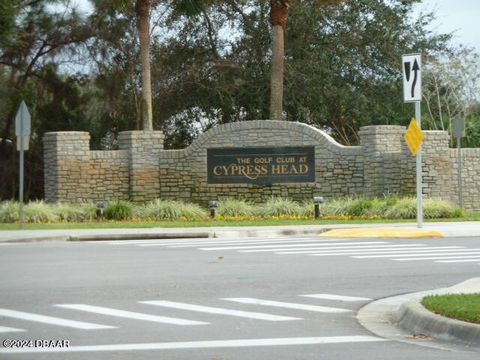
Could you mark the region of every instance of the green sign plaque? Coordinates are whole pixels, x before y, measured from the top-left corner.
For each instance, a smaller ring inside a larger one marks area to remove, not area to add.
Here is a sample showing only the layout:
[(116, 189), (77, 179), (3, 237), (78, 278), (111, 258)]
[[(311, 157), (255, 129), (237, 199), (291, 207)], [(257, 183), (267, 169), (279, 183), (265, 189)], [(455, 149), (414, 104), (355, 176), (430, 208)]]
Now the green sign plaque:
[(313, 146), (306, 146), (302, 147), (272, 147), (238, 148), (217, 148), (207, 149), (207, 160), (208, 184), (238, 184), (242, 183), (263, 185), (267, 185), (279, 183), (304, 183), (315, 182), (315, 151)]

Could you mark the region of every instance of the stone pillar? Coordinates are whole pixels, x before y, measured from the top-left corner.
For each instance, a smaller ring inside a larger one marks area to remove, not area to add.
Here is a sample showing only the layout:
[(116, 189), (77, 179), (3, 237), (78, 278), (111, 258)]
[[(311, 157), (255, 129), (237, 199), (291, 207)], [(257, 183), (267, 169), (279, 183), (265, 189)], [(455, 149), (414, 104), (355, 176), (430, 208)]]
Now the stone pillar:
[(393, 161), (393, 154), (400, 155), (402, 152), (402, 137), (406, 129), (401, 126), (388, 126), (371, 126), (361, 127), (359, 131), (360, 143), (363, 149), (364, 161), (364, 195), (369, 197), (380, 196), (393, 192), (390, 185), (386, 180), (386, 176), (390, 168), (389, 164)]
[(44, 162), (45, 198), (47, 202), (56, 202), (60, 201), (71, 202), (78, 202), (90, 199), (90, 189), (88, 179), (88, 171), (90, 158), (89, 145), (90, 135), (86, 132), (50, 132), (45, 134), (43, 138), (44, 148)]
[(160, 197), (160, 182), (159, 153), (164, 149), (164, 136), (162, 131), (127, 131), (119, 133), (119, 144), (120, 150), (126, 150), (128, 154), (129, 164), (129, 174), (130, 200), (138, 202), (146, 201)]

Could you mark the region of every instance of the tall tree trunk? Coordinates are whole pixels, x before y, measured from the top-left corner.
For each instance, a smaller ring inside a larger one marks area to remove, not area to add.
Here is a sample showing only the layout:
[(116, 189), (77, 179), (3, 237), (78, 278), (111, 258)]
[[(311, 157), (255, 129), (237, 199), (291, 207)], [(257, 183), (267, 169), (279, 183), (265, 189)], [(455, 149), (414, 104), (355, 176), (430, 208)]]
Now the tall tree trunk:
[(288, 16), (289, 0), (270, 0), (271, 9), (270, 16), (270, 20), (273, 30), (272, 53), (271, 76), (270, 112), (270, 119), (281, 120), (283, 116), (283, 90), (284, 68), (284, 33)]
[(136, 0), (136, 6), (137, 24), (139, 35), (141, 60), (142, 66), (142, 90), (141, 94), (142, 98), (142, 108), (141, 106), (143, 129), (145, 131), (153, 131), (153, 125), (152, 102), (151, 81), (150, 58), (150, 30), (149, 26), (151, 2), (150, 0)]

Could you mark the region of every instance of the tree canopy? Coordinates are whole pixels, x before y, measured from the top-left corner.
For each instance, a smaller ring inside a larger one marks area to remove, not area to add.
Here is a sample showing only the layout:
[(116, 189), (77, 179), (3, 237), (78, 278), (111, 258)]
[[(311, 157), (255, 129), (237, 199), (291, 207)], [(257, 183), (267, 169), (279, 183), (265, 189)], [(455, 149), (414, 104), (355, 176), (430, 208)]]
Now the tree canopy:
[[(356, 144), (358, 127), (374, 124), (407, 124), (412, 114), (411, 106), (402, 102), (401, 54), (413, 52), (422, 52), (425, 70), (423, 111), (426, 119), (425, 126), (435, 129), (447, 128), (453, 113), (446, 115), (446, 105), (451, 111), (457, 104), (467, 118), (468, 146), (480, 146), (480, 119), (478, 107), (478, 57), (472, 51), (467, 58), (463, 49), (451, 45), (449, 34), (435, 34), (427, 29), (434, 15), (429, 13), (412, 18), (412, 7), (421, 0), (352, 0), (334, 1), (335, 6), (318, 6), (319, 0), (291, 0), (285, 34), (283, 114), (286, 120), (304, 122), (326, 131), (343, 144)], [(116, 149), (118, 132), (141, 128), (142, 119), (140, 47), (134, 6), (118, 6), (119, 2), (131, 4), (135, 1), (96, 1), (96, 10), (88, 16), (79, 12), (66, 0), (4, 0), (0, 5), (0, 136), (0, 197), (9, 199), (16, 194), (16, 152), (10, 140), (14, 141), (13, 119), (21, 99), (25, 100), (32, 114), (33, 130), (31, 149), (27, 154), (27, 196), (34, 198), (42, 197), (42, 156), (41, 137), (45, 131), (79, 130), (90, 131), (94, 149)], [(165, 131), (167, 148), (185, 147), (202, 132), (218, 124), (269, 118), (272, 33), (270, 22), (270, 0), (214, 0), (196, 1), (152, 0), (150, 19), (150, 53), (154, 128)], [(459, 83), (441, 68), (447, 64), (457, 64), (449, 70), (462, 74), (464, 81)]]

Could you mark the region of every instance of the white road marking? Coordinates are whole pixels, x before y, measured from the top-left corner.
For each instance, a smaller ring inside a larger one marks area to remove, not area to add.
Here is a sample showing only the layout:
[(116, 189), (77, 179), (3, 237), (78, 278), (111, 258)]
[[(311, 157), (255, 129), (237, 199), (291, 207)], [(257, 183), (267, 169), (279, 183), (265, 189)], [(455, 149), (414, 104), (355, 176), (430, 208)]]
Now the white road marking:
[(338, 308), (313, 305), (294, 303), (273, 301), (251, 298), (225, 298), (221, 299), (224, 300), (247, 304), (276, 307), (284, 308), (317, 312), (328, 313), (338, 313), (351, 312), (351, 310), (347, 309)]
[(4, 242), (0, 242), (0, 246), (7, 246), (20, 245), (24, 245), (27, 243), (15, 242), (8, 243)]
[[(372, 258), (384, 258), (401, 257), (404, 255), (400, 254), (393, 254), (389, 255), (371, 255), (353, 256), (353, 258), (361, 259)], [(412, 257), (418, 257), (433, 256), (440, 255), (438, 256), (446, 255), (445, 253), (439, 252), (438, 252), (434, 250), (434, 251), (428, 253), (418, 254), (405, 254), (405, 256)], [(480, 252), (475, 252), (467, 251), (469, 252), (461, 251), (453, 251), (448, 253), (448, 255), (474, 255), (479, 254), (480, 256)]]
[(434, 262), (441, 263), (452, 263), (469, 262), (477, 262), (480, 260), (477, 258), (475, 259), (471, 259), (453, 260), (442, 260), (436, 261)]
[(298, 251), (290, 251), (293, 249), (281, 247), (269, 249), (251, 250), (240, 250), (237, 252), (244, 253), (267, 252), (283, 252), (285, 251), (289, 253), (295, 254), (323, 252), (337, 252), (335, 251), (325, 251), (328, 250), (338, 250), (339, 252), (346, 251), (354, 251), (355, 249), (359, 249), (359, 251), (365, 249), (369, 250), (382, 249), (409, 248), (422, 247), (427, 245), (416, 244), (410, 245), (391, 245), (387, 244), (385, 245), (372, 245), (344, 246), (336, 246), (320, 247), (316, 246), (312, 247), (302, 248)]
[(0, 309), (0, 316), (30, 321), (43, 323), (47, 324), (67, 327), (87, 330), (106, 329), (111, 329), (116, 327), (90, 323), (64, 319), (60, 318), (42, 315), (24, 312), (11, 310), (7, 309)]
[[(269, 248), (277, 248), (279, 245), (261, 245), (257, 246), (244, 246), (218, 247), (214, 247), (200, 248), (200, 250), (210, 251), (221, 250), (239, 250)], [(346, 246), (366, 244), (388, 244), (388, 242), (361, 242), (355, 241), (357, 242), (331, 243), (318, 244), (317, 246), (337, 246), (344, 245)], [(284, 245), (283, 247), (293, 248), (296, 247), (308, 247), (313, 245), (311, 244), (293, 244), (289, 245)]]
[(304, 294), (306, 295), (301, 295), (299, 296), (320, 299), (332, 300), (349, 302), (366, 301), (372, 300), (373, 299), (363, 297), (359, 297), (347, 296), (331, 294)]
[(328, 240), (315, 238), (310, 236), (311, 237), (279, 238), (242, 238), (238, 239), (226, 238), (200, 238), (194, 239), (190, 238), (180, 239), (144, 239), (132, 240), (110, 241), (85, 241), (81, 243), (98, 243), (116, 245), (141, 245), (145, 244), (160, 245), (192, 245), (206, 243), (220, 243), (218, 244), (234, 242), (232, 243), (251, 242), (285, 242), (307, 240), (318, 241), (322, 241), (343, 240), (341, 239), (332, 239)]
[[(217, 241), (200, 242), (193, 242), (185, 244), (169, 244), (168, 247), (176, 248), (197, 247), (207, 245), (224, 245), (228, 246), (233, 245), (252, 245), (259, 244), (257, 245), (272, 244), (279, 244), (279, 246), (282, 244), (308, 243), (317, 244), (315, 243), (329, 242), (336, 241), (331, 239), (325, 240), (326, 239), (305, 238), (301, 239), (298, 238), (294, 239), (276, 239), (244, 240), (239, 241), (237, 240)], [(138, 246), (159, 246), (156, 244), (142, 244)]]
[(400, 261), (413, 261), (432, 260), (440, 260), (445, 259), (443, 260), (454, 259), (476, 259), (476, 261), (480, 261), (480, 255), (474, 256), (465, 255), (463, 256), (437, 256), (418, 258), (407, 258), (393, 259), (391, 260)]
[[(284, 240), (264, 241), (244, 241), (238, 242), (234, 241), (230, 242), (217, 242), (201, 243), (184, 245), (177, 244), (179, 245), (170, 245), (167, 247), (176, 248), (188, 248), (204, 246), (223, 246), (246, 245), (253, 245), (278, 244), (279, 247), (283, 244), (308, 243), (314, 244), (320, 242), (317, 240), (312, 240), (299, 240), (291, 241), (293, 240), (288, 241)], [(148, 244), (138, 246), (149, 246)]]
[[(375, 255), (386, 255), (390, 254), (394, 255), (400, 253), (410, 254), (411, 253), (418, 253), (443, 252), (447, 253), (458, 250), (464, 250), (461, 248), (455, 247), (452, 249), (447, 246), (447, 249), (443, 248), (415, 248), (402, 248), (385, 249), (363, 250), (329, 251), (315, 251), (303, 252), (305, 254), (309, 254), (313, 256), (321, 256), (344, 255), (366, 255), (370, 254)], [(290, 254), (296, 252), (280, 252), (277, 254)], [(297, 252), (301, 254), (302, 252)]]
[(227, 315), (248, 318), (261, 320), (274, 321), (282, 321), (299, 320), (302, 318), (289, 317), (256, 312), (251, 312), (228, 309), (223, 308), (203, 306), (191, 304), (167, 301), (140, 301), (140, 303), (152, 305), (172, 308), (206, 313)]
[(166, 317), (147, 314), (114, 309), (105, 307), (94, 306), (82, 304), (58, 304), (54, 306), (65, 308), (77, 310), (111, 316), (131, 319), (147, 321), (170, 324), (179, 325), (200, 325), (209, 324), (209, 323), (178, 318)]
[(390, 340), (372, 336), (331, 336), (329, 337), (314, 337), (280, 338), (250, 339), (226, 340), (199, 341), (179, 342), (149, 343), (116, 344), (108, 345), (77, 346), (73, 346), (66, 348), (51, 348), (47, 347), (43, 348), (0, 348), (0, 353), (12, 354), (17, 353), (62, 353), (85, 352), (129, 351), (152, 350), (169, 350), (192, 349), (225, 348), (252, 347), (279, 346), (309, 345), (330, 344), (377, 342), (389, 341)]
[(6, 327), (0, 326), (0, 333), (15, 332), (22, 332), (26, 331), (26, 330), (15, 328)]

